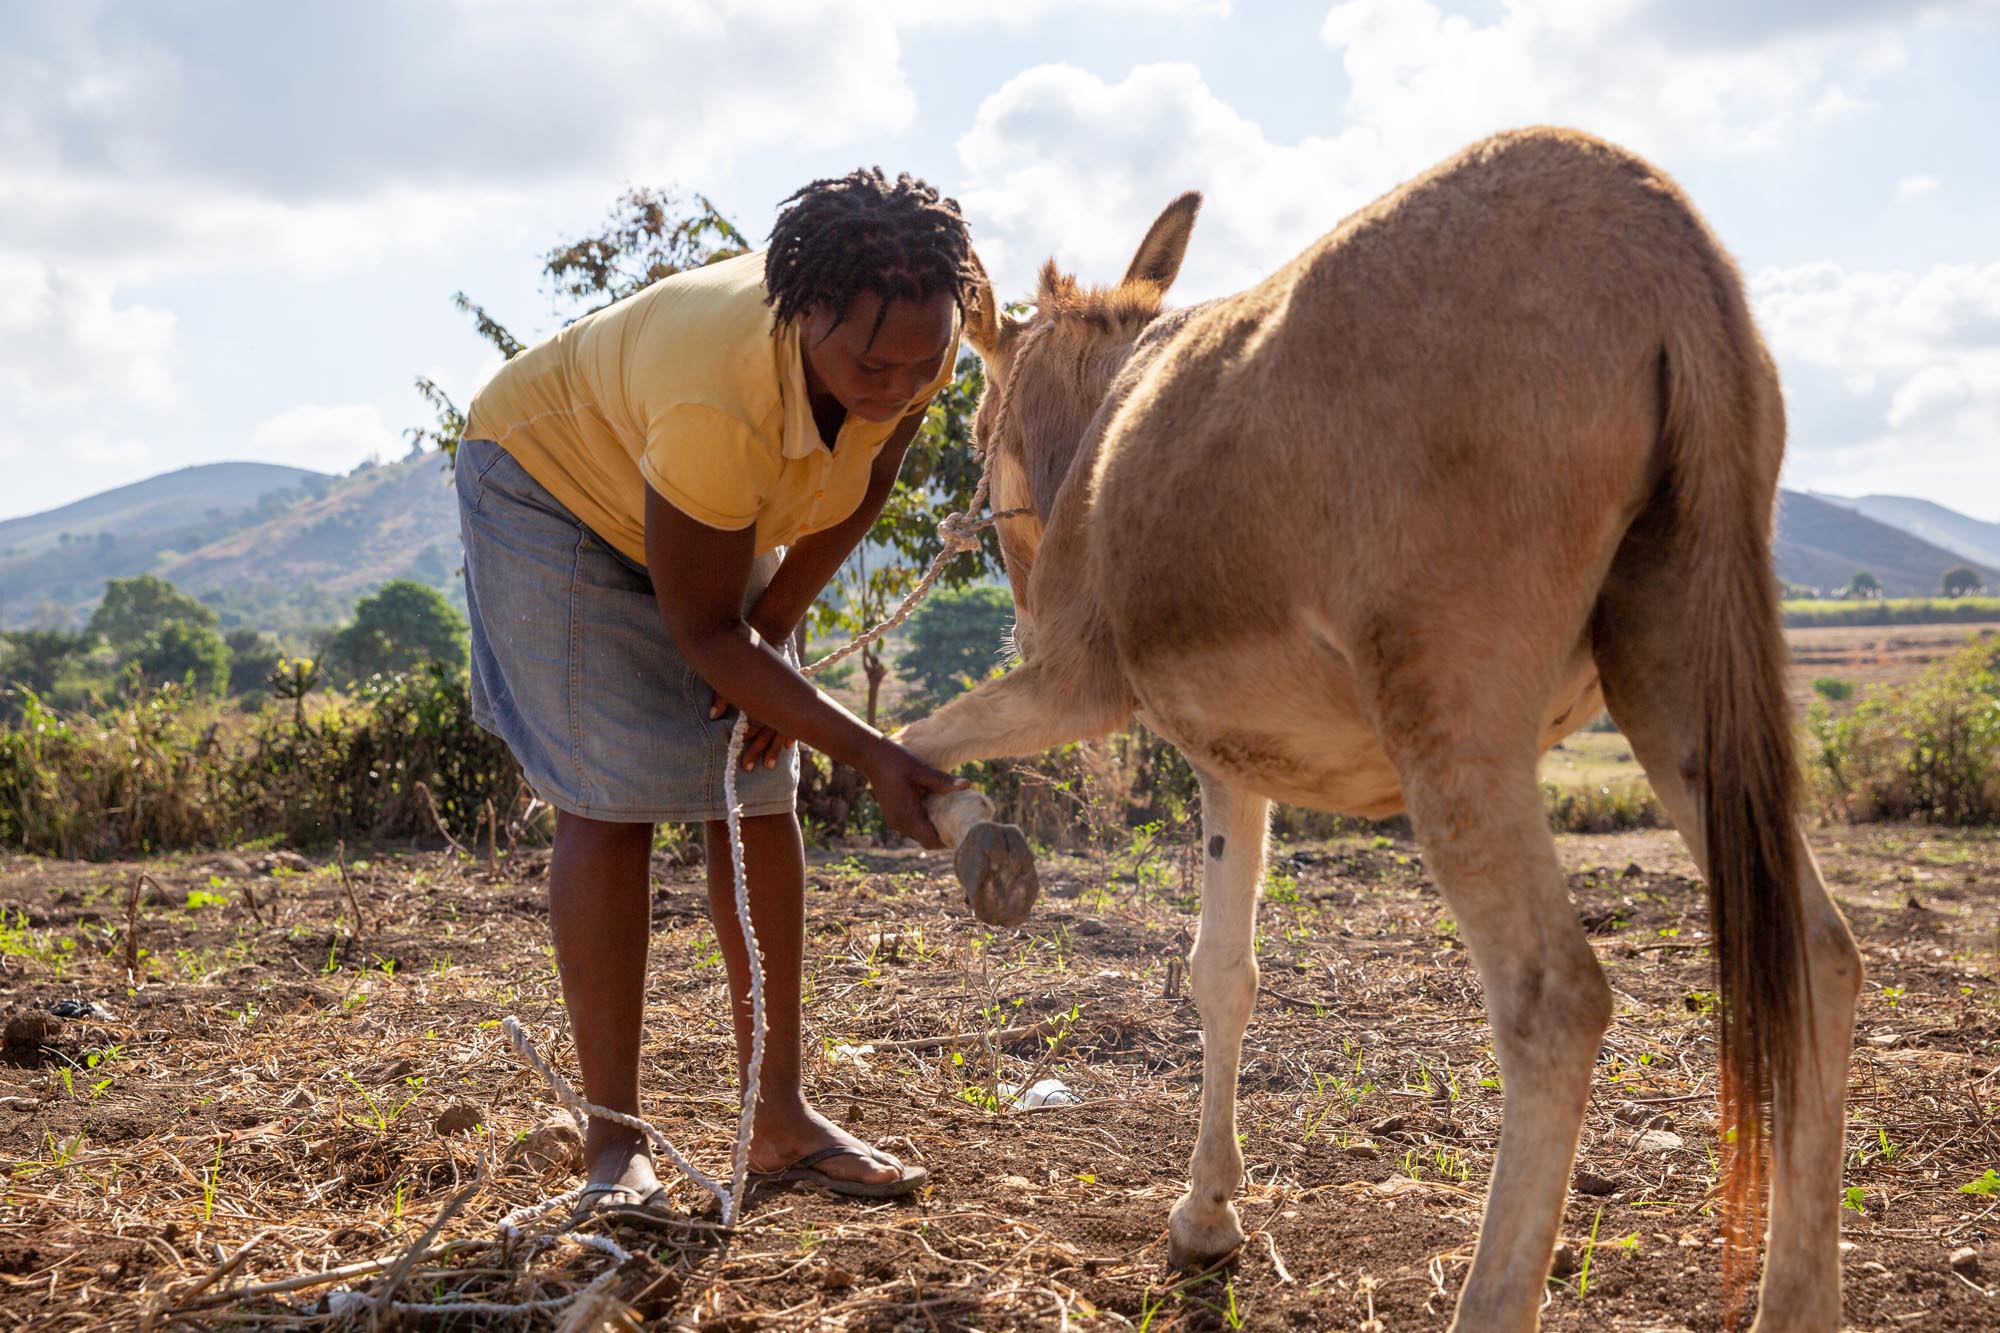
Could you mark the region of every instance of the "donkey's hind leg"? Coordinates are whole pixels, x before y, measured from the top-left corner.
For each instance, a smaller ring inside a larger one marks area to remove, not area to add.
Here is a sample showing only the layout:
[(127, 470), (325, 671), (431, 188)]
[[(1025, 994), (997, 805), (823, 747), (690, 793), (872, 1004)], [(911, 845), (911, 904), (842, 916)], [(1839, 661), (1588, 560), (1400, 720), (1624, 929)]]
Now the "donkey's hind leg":
[[(1862, 978), (1859, 954), (1803, 840), (1794, 827), (1812, 1023), (1795, 1081), (1779, 1080), (1773, 1110), (1773, 1168), (1767, 1256), (1755, 1333), (1835, 1329), (1841, 1316), (1839, 1245), (1844, 1109), (1854, 1009)], [(1601, 595), (1593, 626), (1593, 648), (1608, 709), (1647, 772), (1651, 786), (1705, 874), (1708, 862), (1695, 778), (1698, 743), (1692, 720), (1698, 715), (1684, 633), (1686, 564), (1651, 514), (1630, 532)]]
[(1457, 922), (1481, 978), (1505, 1094), (1503, 1127), (1474, 1260), (1459, 1300), (1454, 1329), (1527, 1333), (1536, 1328), (1599, 1043), (1612, 1015), (1611, 993), (1569, 901), (1537, 781), (1533, 726), (1493, 720), (1491, 703), (1472, 693), (1461, 698), (1419, 693), (1409, 681), (1448, 679), (1446, 672), (1423, 673), (1405, 665), (1399, 686), (1384, 691), (1379, 707), (1382, 739), (1398, 770), (1426, 862)]

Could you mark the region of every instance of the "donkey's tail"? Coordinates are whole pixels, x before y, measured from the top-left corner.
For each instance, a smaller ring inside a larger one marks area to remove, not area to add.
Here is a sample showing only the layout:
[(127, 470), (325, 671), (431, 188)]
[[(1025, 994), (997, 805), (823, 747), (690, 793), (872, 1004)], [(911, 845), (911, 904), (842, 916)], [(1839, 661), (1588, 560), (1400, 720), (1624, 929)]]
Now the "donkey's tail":
[(1699, 808), (1718, 981), (1720, 1093), (1725, 1288), (1731, 1324), (1742, 1278), (1753, 1270), (1764, 1196), (1766, 1152), (1774, 1087), (1791, 1081), (1809, 1032), (1796, 824), (1800, 779), (1784, 673), (1787, 658), (1772, 552), (1773, 505), (1786, 428), (1776, 372), (1752, 322), (1739, 273), (1710, 237), (1709, 291), (1693, 302), (1666, 338), (1664, 435), (1673, 492), (1675, 541), (1690, 573), (1689, 636), (1697, 711), (1694, 787)]

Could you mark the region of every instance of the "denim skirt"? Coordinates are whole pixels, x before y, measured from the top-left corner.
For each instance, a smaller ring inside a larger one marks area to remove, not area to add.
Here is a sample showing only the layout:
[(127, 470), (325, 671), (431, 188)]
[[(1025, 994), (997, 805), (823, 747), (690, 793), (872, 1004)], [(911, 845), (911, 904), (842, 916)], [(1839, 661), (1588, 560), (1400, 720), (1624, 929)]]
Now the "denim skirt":
[[(722, 780), (735, 712), (710, 721), (714, 692), (685, 662), (660, 616), (648, 572), (595, 534), (537, 482), (499, 444), (467, 439), (458, 448), (456, 469), (471, 646), (471, 699), (475, 721), (507, 743), (537, 796), (571, 815), (612, 822), (696, 822), (726, 818)], [(794, 809), (798, 780), (798, 748), (783, 750), (775, 767), (739, 773), (738, 797), (745, 816), (771, 815)], [(754, 603), (778, 563), (773, 554), (759, 558), (746, 596)]]

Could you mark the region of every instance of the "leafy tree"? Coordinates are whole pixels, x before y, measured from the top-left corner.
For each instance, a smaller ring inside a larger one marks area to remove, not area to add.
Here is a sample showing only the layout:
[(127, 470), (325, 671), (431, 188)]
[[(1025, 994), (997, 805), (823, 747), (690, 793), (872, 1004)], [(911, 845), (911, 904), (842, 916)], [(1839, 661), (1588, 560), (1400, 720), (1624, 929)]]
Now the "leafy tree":
[(0, 687), (31, 690), (38, 695), (47, 695), (53, 691), (58, 677), (70, 662), (88, 652), (93, 639), (87, 634), (74, 634), (59, 630), (16, 630), (0, 634)]
[(412, 669), (430, 661), (461, 668), (467, 661), (467, 623), (437, 589), (408, 580), (395, 580), (357, 602), (354, 622), (334, 635), (327, 648), (328, 665), (336, 677), (347, 681)]
[(232, 696), (240, 697), (261, 694), (269, 689), (268, 679), (283, 657), (275, 639), (262, 632), (244, 627), (227, 631), (224, 641), (229, 650), (229, 667), (228, 690)]
[(938, 591), (914, 612), (908, 623), (910, 647), (895, 660), (898, 672), (924, 690), (931, 700), (942, 702), (993, 673), (1013, 614), (1012, 598), (1005, 589), (988, 584)]
[(1967, 596), (1976, 592), (1982, 585), (1982, 579), (1978, 572), (1968, 566), (1962, 565), (1947, 570), (1942, 577), (1942, 592), (1944, 596), (1954, 598)]
[(1882, 587), (1877, 577), (1867, 571), (1859, 571), (1853, 577), (1844, 594), (1848, 598), (1861, 599), (1881, 597)]
[(171, 582), (150, 574), (107, 581), (104, 597), (88, 623), (87, 634), (102, 638), (122, 655), (154, 632), (171, 624), (181, 623), (214, 629), (217, 622), (215, 611), (177, 589)]
[(222, 694), (230, 679), (230, 649), (212, 625), (183, 620), (170, 621), (149, 632), (133, 649), (128, 658), (152, 682), (186, 682), (197, 694), (214, 696)]

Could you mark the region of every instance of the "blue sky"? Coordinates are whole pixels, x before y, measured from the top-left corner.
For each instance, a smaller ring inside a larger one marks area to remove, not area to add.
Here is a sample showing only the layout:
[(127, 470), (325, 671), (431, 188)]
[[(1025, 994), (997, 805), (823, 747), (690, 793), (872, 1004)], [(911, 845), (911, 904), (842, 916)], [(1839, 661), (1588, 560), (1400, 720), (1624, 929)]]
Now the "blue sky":
[(253, 458), (336, 471), (404, 449), (398, 432), (425, 419), (411, 379), (431, 373), (463, 401), (495, 364), (448, 299), (462, 288), (529, 337), (556, 327), (537, 260), (557, 239), (589, 229), (627, 183), (699, 189), (760, 238), (779, 199), (804, 181), (866, 163), (916, 172), (960, 199), (1000, 286), (1019, 292), (1048, 254), (1089, 277), (1113, 278), (1147, 222), (1180, 189), (1208, 194), (1177, 297), (1192, 301), (1254, 282), (1358, 205), (1485, 132), (1532, 122), (1572, 124), (1628, 144), (1677, 175), (1738, 257), (1786, 380), (1792, 427), (1787, 484), (1839, 493), (1912, 493), (2000, 521), (2000, 98), (2000, 0), (1528, 0), (1254, 3), (1250, 0), (582, 0), (379, 0), (274, 5), (264, 0), (0, 0), (0, 518), (30, 512), (188, 463)]

